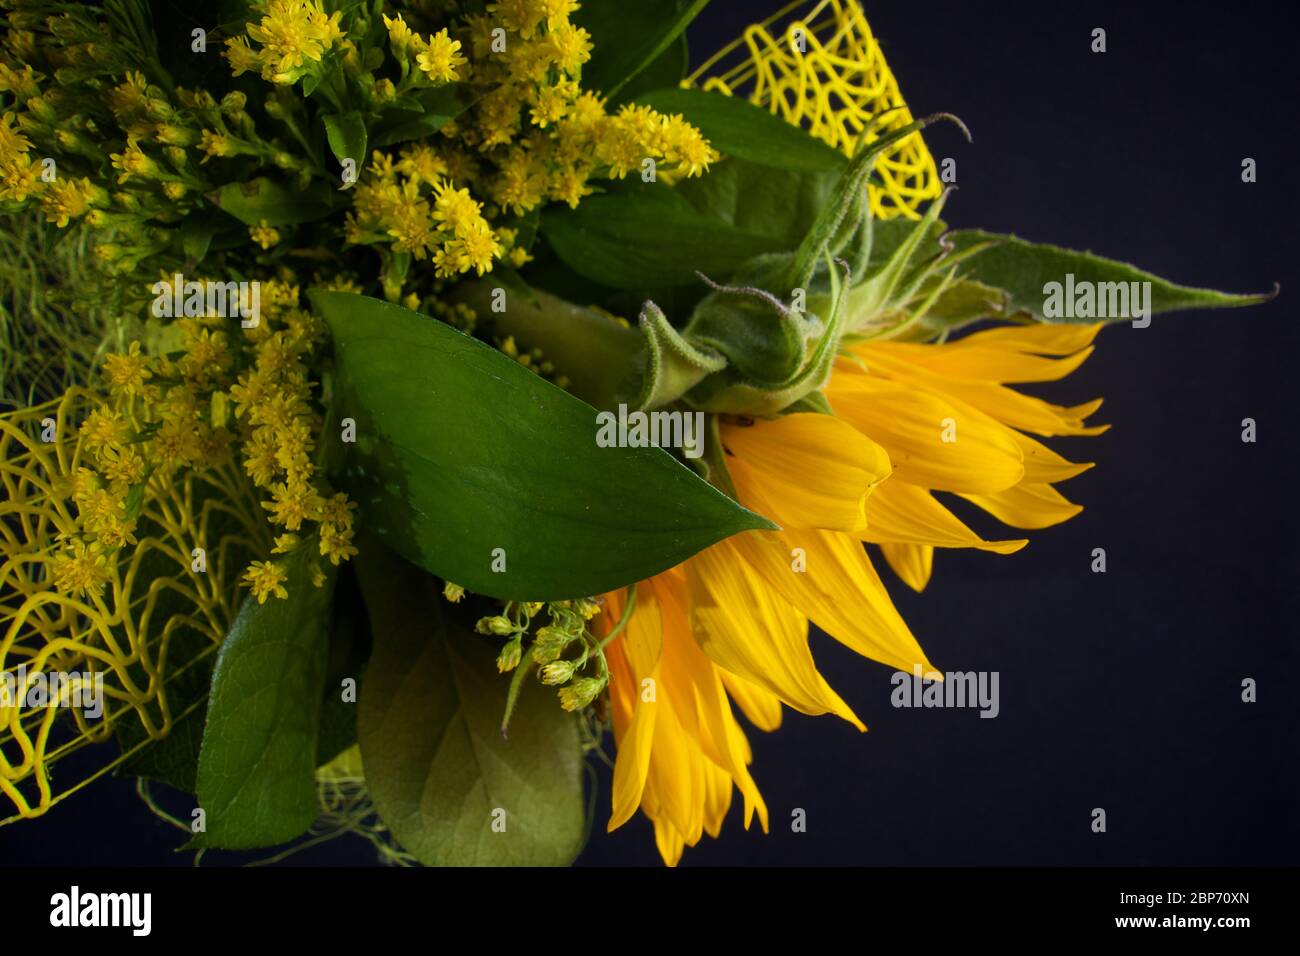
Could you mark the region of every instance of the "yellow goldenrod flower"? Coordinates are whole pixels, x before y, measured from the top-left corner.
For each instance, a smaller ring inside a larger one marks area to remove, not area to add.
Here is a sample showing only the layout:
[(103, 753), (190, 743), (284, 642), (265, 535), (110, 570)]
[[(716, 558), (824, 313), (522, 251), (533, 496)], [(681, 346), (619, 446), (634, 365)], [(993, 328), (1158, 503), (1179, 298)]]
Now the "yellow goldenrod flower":
[(448, 83), (457, 81), (460, 77), (458, 70), (468, 62), (460, 53), (461, 45), (460, 41), (450, 39), (448, 32), (445, 28), (431, 36), (425, 48), (417, 57), (417, 63), (425, 75), (434, 83)]
[(264, 80), (279, 83), (296, 82), (306, 64), (319, 61), (341, 36), (339, 26), (340, 12), (326, 16), (317, 0), (268, 0), (262, 7), (265, 13), (258, 24), (248, 24), (247, 35), (263, 46), (258, 55)]
[(15, 115), (11, 112), (6, 112), (0, 119), (0, 164), (7, 163), (12, 161), (29, 150), (30, 144), (26, 137), (12, 127)]
[(269, 249), (280, 241), (280, 233), (269, 225), (264, 218), (258, 226), (250, 227), (250, 239), (264, 250)]
[(132, 341), (125, 354), (109, 354), (104, 361), (103, 372), (111, 390), (115, 393), (129, 396), (144, 394), (146, 381), (151, 378), (153, 373), (149, 370), (146, 356), (141, 354), (141, 347), (139, 341)]
[[(1087, 358), (1099, 326), (1037, 325), (993, 329), (940, 345), (869, 341), (848, 347), (824, 393), (837, 415), (798, 413), (767, 421), (725, 424), (720, 431), (730, 475), (742, 504), (773, 519), (783, 530), (742, 533), (637, 586), (637, 605), (624, 630), (608, 645), (610, 696), (618, 749), (610, 830), (624, 823), (640, 807), (654, 823), (658, 848), (670, 865), (705, 832), (717, 834), (735, 786), (746, 799), (746, 825), (756, 813), (766, 828), (766, 808), (748, 769), (749, 747), (731, 709), (732, 702), (761, 730), (777, 728), (783, 705), (808, 714), (835, 714), (862, 730), (864, 725), (817, 671), (806, 640), (810, 620), (861, 655), (906, 672), (934, 670), (896, 609), (862, 544), (875, 544), (900, 578), (918, 591), (927, 585), (935, 548), (975, 548), (1007, 555), (1024, 546), (1024, 539), (982, 540), (933, 496), (936, 491), (958, 494), (1015, 528), (1039, 529), (1065, 520), (1080, 511), (1052, 486), (1090, 467), (1067, 461), (1029, 435), (1085, 435), (1104, 430), (1084, 423), (1101, 402), (1063, 408), (1020, 394), (1005, 384), (1061, 379)], [(623, 591), (605, 595), (604, 631), (611, 631), (623, 612)], [(957, 440), (945, 441), (944, 423), (950, 422)], [(817, 573), (799, 573), (793, 558)]]
[(264, 603), (269, 595), (282, 599), (287, 597), (288, 593), (283, 584), (287, 577), (287, 573), (278, 563), (267, 561), (254, 561), (245, 571), (244, 580), (249, 586), (252, 594), (260, 604)]

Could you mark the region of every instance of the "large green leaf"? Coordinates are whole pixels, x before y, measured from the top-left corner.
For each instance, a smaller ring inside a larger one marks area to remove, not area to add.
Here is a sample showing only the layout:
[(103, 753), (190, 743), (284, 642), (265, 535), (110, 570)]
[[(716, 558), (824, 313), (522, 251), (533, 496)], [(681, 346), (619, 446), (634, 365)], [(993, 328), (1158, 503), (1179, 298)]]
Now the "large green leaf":
[(794, 250), (806, 235), (833, 192), (837, 174), (799, 172), (772, 167), (736, 158), (730, 158), (713, 165), (705, 176), (681, 181), (674, 188), (702, 217), (734, 229), (741, 233), (767, 238), (781, 250)]
[(199, 804), (206, 814), (206, 831), (197, 835), (192, 845), (233, 849), (257, 848), (285, 842), (301, 834), (314, 820), (318, 810), (315, 774), (321, 705), (328, 658), (328, 624), (334, 574), (321, 588), (311, 586), (309, 562), (315, 549), (310, 538), (286, 559), (288, 598), (269, 597), (263, 604), (247, 599), (222, 646), (214, 669), (197, 778)]
[(594, 47), (591, 60), (583, 67), (582, 87), (600, 92), (611, 99), (633, 78), (659, 59), (675, 43), (698, 13), (708, 4), (709, 0), (689, 0), (679, 5), (676, 0), (639, 0), (635, 4), (623, 0), (584, 0), (574, 19), (577, 25), (586, 29), (592, 37)]
[(374, 649), (360, 698), (359, 740), (369, 793), (384, 822), (402, 846), (427, 865), (565, 865), (579, 851), (584, 829), (580, 748), (575, 717), (561, 710), (555, 695), (531, 680), (521, 694), (506, 740), (499, 731), (510, 681), (496, 672), (495, 650), (444, 609), (433, 580), (370, 538), (356, 562), (374, 633)]
[(659, 90), (639, 96), (636, 102), (648, 105), (661, 113), (681, 115), (700, 130), (713, 147), (725, 155), (765, 166), (800, 172), (836, 174), (848, 164), (846, 156), (802, 129), (743, 99), (714, 92), (680, 88)]
[[(961, 275), (1008, 293), (1010, 301), (1008, 312), (1025, 312), (1042, 322), (1094, 322), (1097, 318), (1049, 318), (1043, 315), (1047, 283), (1064, 283), (1071, 273), (1075, 282), (1110, 283), (1151, 282), (1150, 307), (1152, 313), (1202, 308), (1218, 308), (1251, 305), (1266, 301), (1277, 293), (1243, 295), (1229, 294), (1207, 289), (1176, 285), (1128, 264), (1086, 252), (1073, 251), (1050, 245), (1031, 243), (1010, 235), (998, 235), (976, 230), (953, 232), (949, 237), (958, 252), (981, 243), (995, 242), (990, 247), (973, 255), (962, 264)], [(1128, 316), (1110, 316), (1111, 320)]]
[(564, 599), (599, 593), (651, 576), (731, 534), (771, 525), (713, 488), (661, 448), (598, 447), (596, 410), (487, 346), (435, 320), (390, 304), (353, 294), (312, 290), (311, 301), (331, 327), (341, 383), (339, 414), (356, 422), (356, 444), (349, 445), (342, 480), (359, 503), (367, 525), (412, 562), (481, 594), (521, 600)]
[(664, 183), (646, 183), (634, 192), (586, 198), (576, 210), (561, 206), (548, 208), (542, 218), (542, 231), (560, 259), (580, 275), (610, 287), (637, 291), (698, 283), (697, 270), (714, 279), (724, 278), (758, 254), (780, 250), (783, 244), (767, 236), (743, 232), (701, 214)]
[(230, 183), (223, 186), (211, 197), (218, 207), (245, 224), (256, 225), (264, 221), (271, 226), (291, 225), (325, 218), (334, 210), (328, 187), (315, 182), (308, 190), (300, 190), (291, 185), (262, 177), (243, 183)]

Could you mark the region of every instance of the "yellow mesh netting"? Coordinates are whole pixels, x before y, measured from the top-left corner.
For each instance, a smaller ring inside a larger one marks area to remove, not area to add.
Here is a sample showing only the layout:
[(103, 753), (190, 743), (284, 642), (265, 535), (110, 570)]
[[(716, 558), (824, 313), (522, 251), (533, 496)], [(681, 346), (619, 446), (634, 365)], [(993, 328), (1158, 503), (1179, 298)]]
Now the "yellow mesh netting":
[[(687, 79), (687, 84), (732, 95), (742, 95), (844, 152), (851, 153), (865, 129), (870, 141), (914, 120), (857, 0), (819, 0), (803, 13), (797, 11), (810, 6), (809, 0), (798, 0), (760, 24), (749, 26), (741, 37), (712, 56)], [(900, 215), (918, 219), (918, 206), (942, 193), (936, 164), (919, 132), (890, 147), (874, 164), (881, 183), (868, 185), (872, 214), (886, 219)]]
[[(221, 644), (244, 592), (237, 581), (246, 559), (239, 551), (264, 546), (265, 529), (251, 518), (257, 508), (233, 466), (186, 472), (149, 481), (139, 507), (139, 541), (107, 554), (103, 588), (70, 595), (51, 585), (57, 555), (78, 530), (71, 488), (84, 454), (76, 420), (99, 401), (83, 389), (71, 389), (61, 400), (0, 416), (0, 532), (5, 544), (0, 572), (0, 674), (9, 675), (6, 689), (0, 689), (0, 791), (15, 808), (0, 823), (37, 816), (165, 734), (188, 712), (175, 713), (166, 686)], [(103, 767), (67, 775), (55, 786), (54, 764), (88, 744), (105, 741), (123, 720), (133, 721), (140, 742)], [(176, 635), (187, 628), (208, 642), (202, 656), (179, 662), (168, 660)], [(97, 678), (102, 678), (102, 718), (88, 717), (73, 704), (80, 689), (83, 704)], [(39, 681), (55, 693), (33, 706), (29, 689)], [(206, 548), (205, 569), (194, 570), (193, 548)], [(47, 443), (41, 435), (51, 423), (60, 439)]]

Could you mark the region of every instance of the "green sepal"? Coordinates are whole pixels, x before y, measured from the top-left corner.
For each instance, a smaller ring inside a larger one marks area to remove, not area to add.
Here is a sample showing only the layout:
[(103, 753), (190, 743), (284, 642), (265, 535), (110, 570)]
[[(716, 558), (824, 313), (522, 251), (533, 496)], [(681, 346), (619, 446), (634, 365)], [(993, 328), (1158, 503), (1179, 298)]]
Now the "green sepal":
[(941, 118), (955, 122), (965, 131), (964, 125), (953, 115), (940, 113), (919, 119), (862, 146), (841, 174), (828, 201), (799, 247), (778, 288), (807, 288), (817, 264), (826, 253), (836, 257), (857, 231), (860, 221), (870, 213), (865, 197), (866, 184), (877, 157), (890, 146)]
[(727, 359), (709, 347), (697, 347), (675, 330), (662, 311), (652, 302), (646, 301), (640, 316), (640, 326), (645, 338), (644, 365), (641, 391), (636, 401), (635, 409), (657, 409), (676, 401), (710, 374), (720, 371), (727, 366)]

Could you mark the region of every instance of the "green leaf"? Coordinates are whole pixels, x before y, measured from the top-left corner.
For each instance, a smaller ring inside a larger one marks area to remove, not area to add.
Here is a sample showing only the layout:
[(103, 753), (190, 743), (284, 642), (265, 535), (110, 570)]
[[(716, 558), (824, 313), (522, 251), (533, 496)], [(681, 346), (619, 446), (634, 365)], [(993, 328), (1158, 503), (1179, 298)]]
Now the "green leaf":
[(254, 226), (264, 220), (271, 226), (290, 225), (318, 220), (329, 216), (334, 208), (327, 188), (315, 183), (308, 190), (299, 190), (291, 185), (260, 177), (245, 183), (230, 183), (222, 186), (212, 198), (218, 207), (247, 225)]
[(336, 159), (341, 163), (350, 158), (359, 168), (365, 162), (367, 145), (367, 133), (365, 121), (361, 113), (355, 110), (341, 114), (326, 114), (323, 118), (328, 143)]
[(707, 4), (709, 0), (689, 0), (680, 6), (675, 0), (640, 0), (636, 4), (622, 0), (585, 0), (574, 18), (577, 25), (586, 29), (591, 35), (594, 46), (591, 60), (583, 67), (582, 88), (600, 92), (608, 98), (614, 98), (624, 85), (657, 60), (682, 35), (689, 24)]
[(424, 138), (440, 129), (475, 103), (482, 93), (462, 84), (450, 84), (445, 86), (422, 90), (410, 105), (416, 109), (392, 109), (374, 129), (371, 144), (375, 148), (382, 148), (415, 139)]
[(714, 92), (680, 88), (660, 90), (638, 96), (637, 101), (665, 114), (680, 114), (700, 130), (714, 148), (725, 155), (764, 166), (806, 173), (837, 173), (848, 164), (848, 157), (800, 128), (743, 99)]
[(333, 576), (319, 589), (310, 583), (309, 563), (316, 549), (313, 538), (308, 538), (286, 560), (288, 598), (268, 597), (264, 604), (247, 599), (222, 646), (215, 665), (197, 778), (199, 804), (206, 814), (206, 832), (197, 834), (193, 846), (247, 849), (284, 843), (303, 833), (318, 813), (315, 774), (321, 704), (328, 658), (328, 626)]
[(724, 278), (758, 254), (780, 250), (781, 244), (768, 237), (741, 232), (700, 214), (665, 184), (645, 184), (634, 193), (589, 197), (574, 210), (563, 206), (548, 208), (542, 216), (542, 231), (560, 259), (580, 275), (610, 287), (635, 291), (697, 283), (697, 270), (715, 279)]
[(179, 229), (183, 251), (188, 260), (196, 264), (201, 263), (207, 254), (220, 224), (212, 218), (191, 216), (185, 219)]
[(565, 865), (576, 856), (583, 838), (582, 762), (576, 719), (561, 709), (554, 694), (531, 680), (520, 695), (507, 741), (499, 731), (510, 680), (496, 671), (493, 645), (476, 635), (439, 600), (435, 582), (372, 539), (362, 542), (356, 565), (371, 618), (375, 647), (360, 698), (359, 741), (370, 795), (384, 823), (404, 848), (428, 865)]
[(730, 157), (712, 166), (705, 176), (681, 180), (674, 188), (676, 193), (686, 199), (700, 215), (741, 232), (770, 239), (776, 247), (785, 250), (794, 250), (807, 233), (834, 190), (837, 173), (806, 173), (777, 168)]
[(613, 101), (615, 105), (634, 100), (641, 95), (651, 91), (678, 86), (687, 73), (689, 65), (689, 51), (687, 35), (685, 31), (665, 49), (653, 62), (622, 86)]
[(597, 594), (651, 576), (731, 534), (771, 525), (716, 490), (661, 448), (599, 447), (597, 411), (487, 346), (435, 320), (391, 304), (353, 294), (311, 290), (311, 302), (331, 328), (340, 376), (339, 413), (356, 420), (356, 443), (348, 446), (343, 480), (359, 504), (368, 525), (409, 560), (476, 593), (519, 600), (550, 600)]
[[(1049, 318), (1044, 315), (1047, 283), (1065, 283), (1068, 274), (1073, 274), (1074, 282), (1107, 283), (1150, 282), (1150, 311), (1154, 313), (1191, 309), (1236, 307), (1262, 303), (1274, 297), (1277, 292), (1241, 295), (1177, 285), (1125, 263), (1084, 252), (1073, 251), (1050, 245), (1031, 243), (1013, 236), (968, 230), (952, 232), (949, 237), (958, 252), (980, 243), (995, 242), (992, 246), (969, 257), (961, 269), (963, 276), (1006, 292), (1010, 299), (1008, 312), (1025, 312), (1037, 320), (1047, 322), (1090, 322), (1098, 319), (1083, 316), (1076, 318)], [(1127, 321), (1131, 315), (1108, 317)]]

